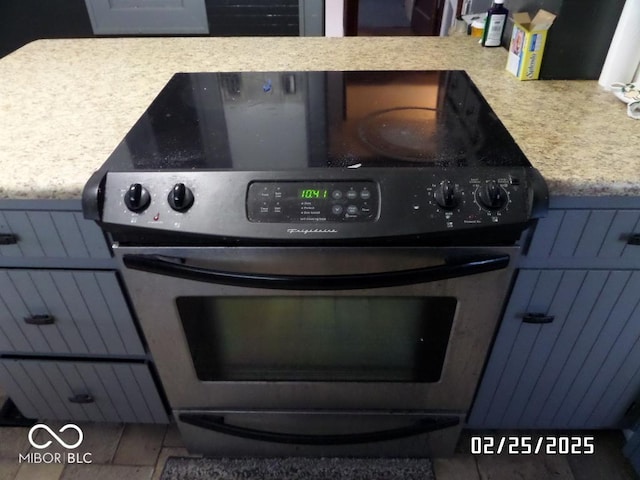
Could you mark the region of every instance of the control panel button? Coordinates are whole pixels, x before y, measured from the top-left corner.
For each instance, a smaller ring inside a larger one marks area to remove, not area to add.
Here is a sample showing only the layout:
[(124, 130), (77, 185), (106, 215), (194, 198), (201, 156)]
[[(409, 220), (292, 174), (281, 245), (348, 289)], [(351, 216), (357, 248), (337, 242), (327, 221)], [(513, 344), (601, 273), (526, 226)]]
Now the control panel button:
[(354, 190), (348, 190), (346, 195), (349, 200), (353, 200), (357, 198), (358, 195), (356, 191)]
[(193, 205), (194, 201), (194, 196), (191, 190), (182, 183), (176, 183), (169, 194), (167, 199), (170, 206), (173, 210), (180, 212), (184, 212), (188, 210)]
[(149, 206), (151, 199), (149, 192), (139, 183), (135, 183), (130, 185), (130, 186), (124, 197), (124, 202), (128, 209), (134, 212), (142, 212)]
[(360, 198), (364, 200), (367, 200), (371, 198), (371, 193), (368, 189), (364, 188), (360, 193)]
[(336, 200), (337, 200), (341, 199), (343, 195), (342, 191), (338, 190), (334, 190), (331, 194), (332, 198)]
[(347, 206), (346, 212), (351, 215), (354, 215), (358, 213), (358, 207), (354, 205), (351, 205)]
[(343, 207), (340, 205), (336, 204), (332, 206), (332, 213), (335, 215), (340, 215), (343, 211)]

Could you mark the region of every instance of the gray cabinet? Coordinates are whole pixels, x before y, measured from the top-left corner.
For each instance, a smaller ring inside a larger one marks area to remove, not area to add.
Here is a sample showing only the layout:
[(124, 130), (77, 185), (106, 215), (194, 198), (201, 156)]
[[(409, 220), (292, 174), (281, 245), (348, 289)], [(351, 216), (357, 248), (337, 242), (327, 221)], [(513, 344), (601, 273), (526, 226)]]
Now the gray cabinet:
[(0, 384), (24, 416), (40, 419), (167, 423), (168, 417), (152, 373), (151, 363), (121, 288), (115, 263), (102, 233), (95, 223), (83, 219), (78, 201), (0, 201)]
[(147, 365), (139, 363), (122, 363), (108, 362), (7, 359), (0, 360), (0, 377), (11, 398), (19, 408), (22, 414), (30, 418), (109, 422), (162, 423), (167, 422), (167, 415), (158, 394), (153, 394), (155, 387)]
[(209, 33), (207, 17), (204, 0), (85, 0), (94, 34), (102, 35), (117, 34), (205, 34)]
[(547, 217), (539, 222), (524, 256), (491, 353), (468, 422), (473, 428), (620, 428), (626, 412), (640, 391), (640, 292), (640, 247), (635, 241), (640, 230), (638, 201), (607, 199), (558, 199)]

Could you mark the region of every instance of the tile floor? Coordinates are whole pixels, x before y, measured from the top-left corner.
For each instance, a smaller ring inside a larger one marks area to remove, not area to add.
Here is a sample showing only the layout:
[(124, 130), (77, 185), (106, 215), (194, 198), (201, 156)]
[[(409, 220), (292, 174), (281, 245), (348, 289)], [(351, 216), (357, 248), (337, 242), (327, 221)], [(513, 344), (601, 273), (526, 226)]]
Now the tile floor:
[[(16, 427), (0, 428), (0, 480), (154, 480), (159, 479), (166, 459), (170, 456), (188, 456), (175, 426), (128, 424), (79, 424), (85, 434), (80, 450), (91, 453), (92, 464), (50, 464), (18, 463), (18, 453), (25, 455), (37, 451), (28, 442), (28, 428)], [(630, 480), (637, 478), (620, 452), (623, 441), (621, 432), (596, 432), (596, 456), (474, 456), (469, 453), (470, 445), (469, 433), (463, 433), (458, 452), (454, 457), (445, 459), (433, 459), (437, 480), (474, 480), (531, 479), (594, 480), (598, 479), (617, 480)], [(49, 439), (44, 432), (42, 436), (35, 436), (36, 441), (42, 443)], [(56, 432), (64, 422), (55, 425), (50, 421), (51, 428)], [(46, 451), (52, 453), (57, 451), (52, 444)], [(70, 443), (78, 437), (66, 438)], [(58, 445), (59, 452), (65, 451)]]

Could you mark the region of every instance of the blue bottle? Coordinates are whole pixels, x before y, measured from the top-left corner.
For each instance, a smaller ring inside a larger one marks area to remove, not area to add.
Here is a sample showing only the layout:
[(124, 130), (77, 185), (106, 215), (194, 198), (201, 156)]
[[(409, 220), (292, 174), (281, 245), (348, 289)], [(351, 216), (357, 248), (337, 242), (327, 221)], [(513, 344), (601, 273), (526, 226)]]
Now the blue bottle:
[(488, 11), (481, 44), (486, 47), (497, 47), (501, 45), (502, 35), (505, 29), (508, 11), (504, 6), (504, 0), (495, 0)]

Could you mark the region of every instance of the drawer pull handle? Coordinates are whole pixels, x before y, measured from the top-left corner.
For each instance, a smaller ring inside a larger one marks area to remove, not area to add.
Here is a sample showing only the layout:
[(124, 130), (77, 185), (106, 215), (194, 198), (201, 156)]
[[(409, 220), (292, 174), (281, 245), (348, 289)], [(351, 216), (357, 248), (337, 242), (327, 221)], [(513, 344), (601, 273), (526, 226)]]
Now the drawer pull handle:
[(1, 234), (0, 235), (0, 245), (12, 245), (17, 244), (18, 240), (18, 236), (14, 234), (10, 233), (3, 233)]
[(85, 404), (92, 403), (94, 402), (94, 398), (92, 395), (88, 394), (76, 394), (68, 399), (70, 403)]
[(541, 324), (550, 323), (554, 321), (555, 317), (554, 315), (549, 315), (541, 313), (525, 313), (522, 320), (524, 323), (537, 324)]
[(630, 245), (640, 245), (640, 233), (633, 233), (635, 234), (631, 234), (627, 240), (627, 244)]
[(33, 315), (30, 317), (25, 317), (24, 322), (31, 325), (50, 325), (55, 323), (55, 317), (51, 315), (47, 314), (41, 314), (39, 315)]

